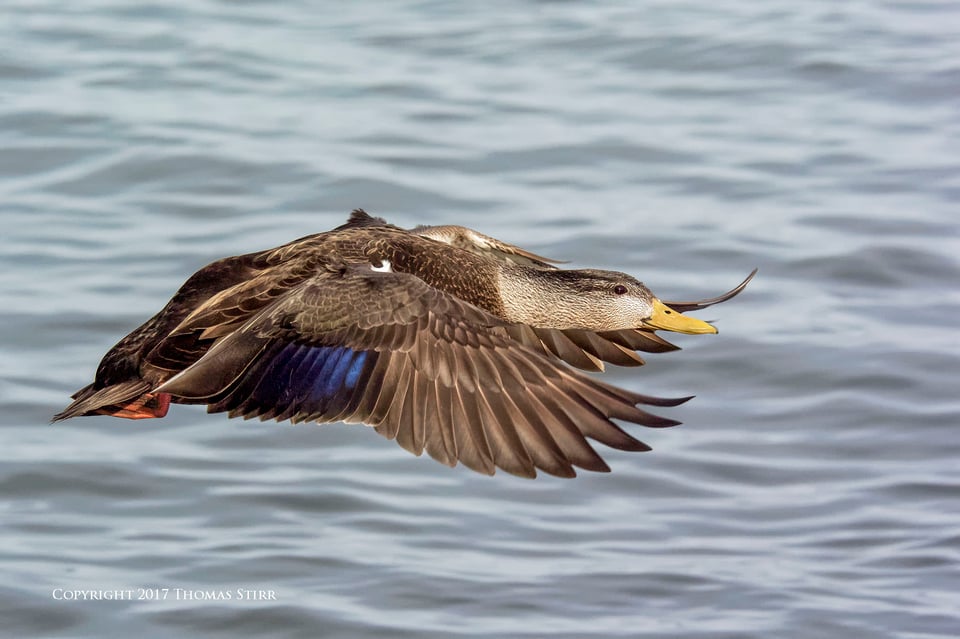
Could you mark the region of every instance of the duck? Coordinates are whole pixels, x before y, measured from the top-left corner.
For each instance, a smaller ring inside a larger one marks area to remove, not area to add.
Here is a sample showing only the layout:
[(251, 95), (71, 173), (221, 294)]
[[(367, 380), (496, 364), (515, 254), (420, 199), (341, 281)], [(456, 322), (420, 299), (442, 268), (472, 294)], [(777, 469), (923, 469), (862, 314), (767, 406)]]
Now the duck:
[(638, 352), (660, 353), (679, 349), (656, 331), (713, 335), (714, 325), (686, 314), (731, 299), (743, 290), (757, 271), (722, 296), (691, 302), (664, 302), (633, 276), (614, 271), (560, 268), (561, 263), (459, 225), (421, 226), (406, 230), (357, 208), (341, 226), (262, 251), (219, 259), (191, 275), (159, 312), (123, 338), (103, 356), (92, 382), (72, 395), (73, 400), (53, 421), (96, 414), (129, 419), (164, 418), (171, 403), (206, 405), (209, 413), (276, 421), (365, 424), (413, 454), (490, 475), (499, 470), (530, 479), (540, 471), (560, 477), (575, 477), (577, 469), (609, 473), (610, 468), (589, 440), (626, 452), (651, 450), (613, 420), (656, 428), (679, 424), (644, 407), (675, 407), (692, 397), (660, 398), (617, 387), (598, 378), (605, 365), (638, 366), (645, 362)]

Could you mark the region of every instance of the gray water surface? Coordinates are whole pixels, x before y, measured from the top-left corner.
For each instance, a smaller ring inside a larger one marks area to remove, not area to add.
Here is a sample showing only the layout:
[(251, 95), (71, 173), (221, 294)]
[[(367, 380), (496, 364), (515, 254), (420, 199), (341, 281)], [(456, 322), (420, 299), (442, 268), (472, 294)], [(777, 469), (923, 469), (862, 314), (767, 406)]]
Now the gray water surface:
[[(0, 39), (0, 332), (0, 635), (22, 637), (353, 637), (943, 638), (960, 636), (960, 338), (960, 12), (954, 2), (495, 2), (491, 3), (125, 2), (8, 2)], [(402, 225), (460, 223), (578, 266), (632, 272), (667, 300), (712, 296), (734, 285), (756, 265), (761, 273), (741, 297), (699, 315), (718, 320), (719, 336), (678, 336), (681, 352), (650, 356), (642, 369), (611, 369), (603, 379), (640, 392), (698, 398), (666, 413), (685, 422), (679, 429), (633, 431), (656, 449), (643, 455), (603, 449), (613, 474), (584, 474), (574, 480), (485, 477), (412, 456), (362, 426), (317, 426), (235, 421), (179, 405), (164, 420), (83, 419), (47, 426), (113, 343), (159, 308), (191, 272), (215, 258), (269, 247), (338, 225), (357, 206)], [(63, 590), (133, 590), (113, 601), (64, 601)], [(264, 591), (259, 601), (239, 600), (238, 589)]]

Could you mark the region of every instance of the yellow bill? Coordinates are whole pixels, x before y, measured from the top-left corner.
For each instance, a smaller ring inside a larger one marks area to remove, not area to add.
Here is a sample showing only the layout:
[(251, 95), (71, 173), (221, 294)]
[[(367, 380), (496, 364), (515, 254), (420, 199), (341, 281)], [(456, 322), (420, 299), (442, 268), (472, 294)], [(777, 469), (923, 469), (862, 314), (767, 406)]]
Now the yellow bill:
[(653, 313), (643, 322), (648, 326), (653, 328), (688, 334), (714, 334), (718, 332), (714, 326), (699, 319), (684, 315), (672, 309), (658, 299), (654, 298), (653, 303)]

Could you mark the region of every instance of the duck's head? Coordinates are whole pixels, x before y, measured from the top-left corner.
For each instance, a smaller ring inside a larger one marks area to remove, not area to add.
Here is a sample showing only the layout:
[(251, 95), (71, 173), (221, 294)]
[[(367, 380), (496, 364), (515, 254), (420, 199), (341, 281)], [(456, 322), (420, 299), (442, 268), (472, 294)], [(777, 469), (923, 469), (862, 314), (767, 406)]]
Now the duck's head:
[(503, 280), (501, 286), (508, 319), (538, 326), (557, 328), (576, 328), (594, 331), (606, 331), (643, 328), (658, 329), (691, 334), (717, 333), (717, 329), (707, 322), (682, 314), (663, 303), (642, 282), (624, 273), (594, 269), (558, 270), (541, 270), (518, 281)]

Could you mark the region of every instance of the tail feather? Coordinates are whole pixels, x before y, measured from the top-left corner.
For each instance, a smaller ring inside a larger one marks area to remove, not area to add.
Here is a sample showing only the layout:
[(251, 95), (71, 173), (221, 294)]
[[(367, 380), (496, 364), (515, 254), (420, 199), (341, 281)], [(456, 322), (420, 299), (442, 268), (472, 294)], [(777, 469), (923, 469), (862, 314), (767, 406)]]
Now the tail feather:
[(73, 395), (74, 401), (65, 409), (53, 417), (52, 421), (56, 422), (78, 416), (100, 414), (131, 418), (148, 417), (162, 417), (166, 412), (169, 402), (169, 395), (149, 393), (152, 385), (144, 380), (130, 380), (99, 389), (95, 389), (93, 384), (86, 386)]

